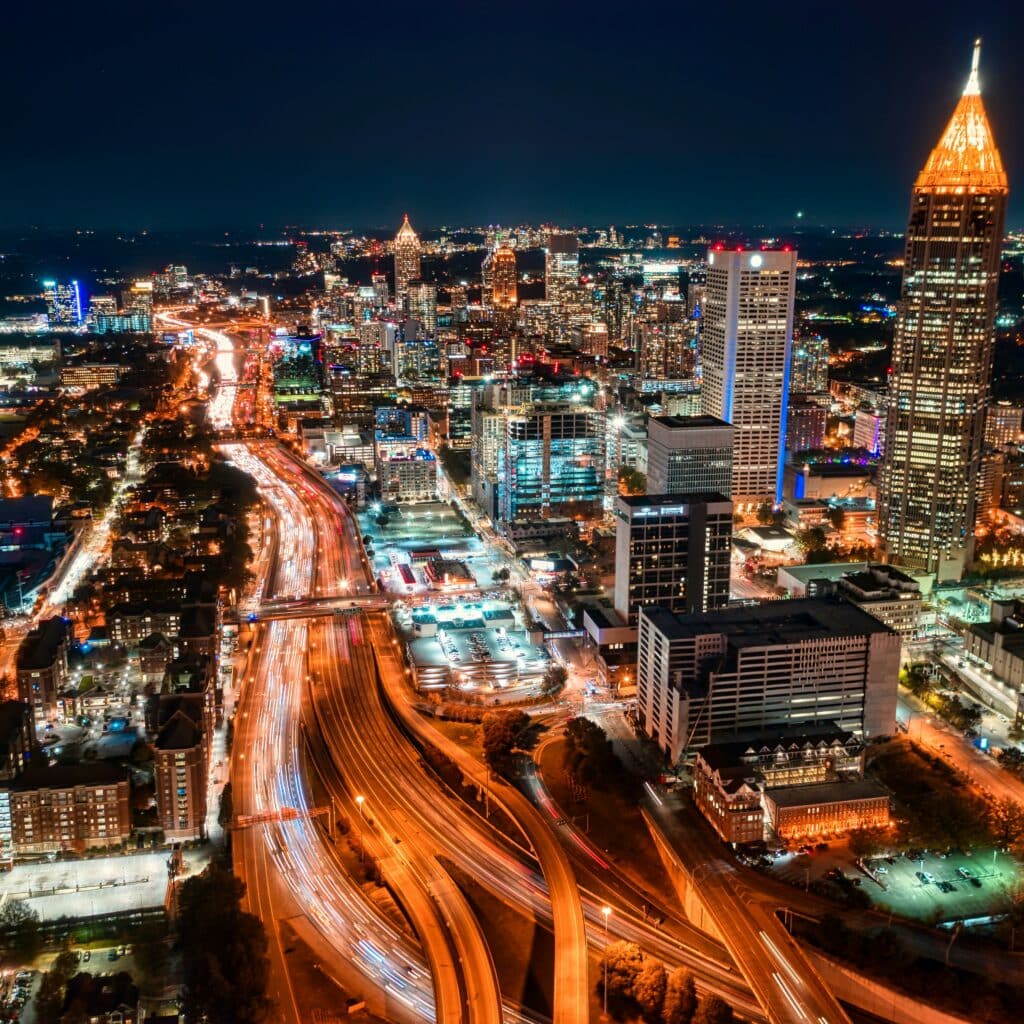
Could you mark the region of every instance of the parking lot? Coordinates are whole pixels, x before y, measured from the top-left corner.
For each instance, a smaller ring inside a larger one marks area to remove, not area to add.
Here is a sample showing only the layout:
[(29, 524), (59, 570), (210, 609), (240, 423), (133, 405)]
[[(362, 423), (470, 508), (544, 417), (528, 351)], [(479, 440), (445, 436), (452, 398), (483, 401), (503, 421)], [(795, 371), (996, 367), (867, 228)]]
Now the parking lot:
[[(62, 917), (81, 918), (161, 906), (166, 895), (168, 850), (158, 852), (78, 860), (17, 864), (10, 871), (0, 875), (0, 894), (12, 899), (22, 899), (46, 921)], [(189, 873), (201, 870), (205, 863), (205, 851), (185, 851), (184, 860)]]
[(1021, 866), (1014, 858), (1004, 853), (990, 850), (976, 851), (971, 855), (951, 852), (948, 856), (925, 851), (913, 859), (907, 856), (877, 857), (868, 861), (869, 875), (858, 867), (846, 844), (832, 842), (827, 851), (795, 852), (780, 857), (769, 870), (772, 874), (800, 887), (827, 878), (837, 870), (850, 879), (860, 879), (859, 887), (877, 908), (908, 918), (930, 923), (979, 918), (1005, 912), (1021, 878)]

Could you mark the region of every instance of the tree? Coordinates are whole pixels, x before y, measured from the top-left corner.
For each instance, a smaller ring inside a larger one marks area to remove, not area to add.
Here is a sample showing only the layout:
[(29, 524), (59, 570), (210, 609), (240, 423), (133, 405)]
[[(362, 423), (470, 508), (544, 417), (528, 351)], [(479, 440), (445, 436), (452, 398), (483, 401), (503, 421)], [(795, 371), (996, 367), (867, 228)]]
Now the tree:
[(564, 666), (556, 662), (552, 662), (544, 673), (543, 682), (543, 688), (545, 692), (551, 693), (560, 690), (565, 684), (568, 678), (568, 672)]
[(645, 494), (647, 482), (644, 474), (632, 467), (622, 466), (618, 472), (618, 484), (620, 493), (626, 495)]
[(608, 786), (618, 781), (622, 774), (622, 767), (604, 730), (589, 718), (577, 717), (569, 722), (566, 727), (565, 768), (584, 785)]
[(842, 531), (845, 523), (846, 515), (845, 510), (840, 506), (830, 506), (826, 516), (833, 527), (838, 531)]
[(266, 994), (269, 965), (266, 935), (258, 918), (240, 909), (246, 886), (230, 871), (211, 863), (200, 875), (185, 880), (180, 891), (178, 925), (184, 983), (184, 1012), (189, 1019), (205, 1020), (210, 1024), (264, 1024), (272, 1006)]
[(797, 532), (796, 539), (798, 546), (808, 555), (825, 553), (827, 547), (825, 531), (820, 527), (814, 526)]
[(701, 1001), (694, 1018), (694, 1024), (732, 1024), (735, 1018), (731, 1006), (719, 997), (715, 995), (706, 995)]
[(495, 770), (501, 770), (506, 764), (513, 751), (521, 740), (530, 723), (530, 718), (526, 713), (518, 709), (504, 709), (487, 713), (482, 720), (482, 742), (485, 759), (489, 767)]
[(774, 521), (774, 512), (772, 504), (768, 502), (764, 502), (757, 507), (756, 512), (757, 522), (763, 526), (770, 526)]
[(156, 984), (162, 977), (167, 964), (168, 956), (167, 934), (164, 925), (159, 922), (150, 922), (141, 926), (134, 936), (134, 961), (140, 972), (144, 981), (156, 988)]
[(0, 933), (4, 934), (12, 951), (21, 963), (29, 963), (35, 959), (42, 947), (42, 938), (40, 932), (38, 915), (25, 901), (17, 899), (8, 899), (0, 910)]
[(698, 1005), (698, 999), (693, 975), (686, 968), (680, 967), (673, 970), (668, 976), (663, 1011), (664, 1024), (691, 1024)]
[(661, 961), (648, 957), (634, 979), (633, 990), (633, 997), (640, 1006), (647, 1024), (652, 1024), (661, 1020), (667, 989), (667, 977), (665, 967)]
[(1009, 847), (1018, 845), (1024, 837), (1024, 807), (1011, 798), (1002, 798), (990, 808), (989, 823), (993, 840), (1001, 847)]
[(885, 847), (885, 836), (880, 830), (868, 829), (861, 829), (850, 833), (849, 844), (851, 853), (857, 858), (868, 859), (880, 853)]
[(608, 945), (602, 958), (599, 991), (604, 997), (604, 988), (607, 981), (607, 1000), (610, 1012), (617, 1017), (632, 1010), (635, 1004), (634, 993), (635, 982), (643, 966), (644, 958), (638, 945), (627, 942), (616, 942)]

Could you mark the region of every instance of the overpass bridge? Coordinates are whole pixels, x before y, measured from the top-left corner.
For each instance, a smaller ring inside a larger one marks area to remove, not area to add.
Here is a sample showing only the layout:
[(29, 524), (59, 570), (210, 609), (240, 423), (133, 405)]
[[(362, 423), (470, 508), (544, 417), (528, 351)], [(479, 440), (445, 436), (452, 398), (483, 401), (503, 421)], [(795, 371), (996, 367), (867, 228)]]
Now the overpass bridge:
[(718, 841), (680, 810), (677, 795), (663, 798), (655, 792), (642, 813), (688, 918), (723, 942), (756, 997), (771, 1024), (851, 1024), (848, 1015), (805, 954), (760, 895), (747, 886), (734, 864), (722, 856)]

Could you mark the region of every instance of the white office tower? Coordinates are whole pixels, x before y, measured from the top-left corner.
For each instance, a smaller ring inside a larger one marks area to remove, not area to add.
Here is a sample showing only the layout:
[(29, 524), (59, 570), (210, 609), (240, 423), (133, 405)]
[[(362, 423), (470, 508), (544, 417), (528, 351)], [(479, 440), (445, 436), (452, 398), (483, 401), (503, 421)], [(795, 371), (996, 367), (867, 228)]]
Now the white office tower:
[(545, 298), (547, 302), (563, 303), (571, 298), (579, 283), (579, 237), (572, 233), (552, 232), (548, 237), (545, 249)]
[(677, 614), (664, 607), (639, 608), (637, 721), (674, 764), (685, 751), (754, 731), (762, 732), (783, 725), (811, 728), (834, 724), (869, 739), (894, 732), (901, 649), (901, 635), (853, 603), (831, 597), (765, 603), (759, 606), (711, 611), (701, 614)]
[(692, 494), (713, 491), (729, 497), (732, 489), (734, 427), (713, 416), (661, 416), (648, 419), (648, 449), (647, 494)]
[(709, 252), (704, 314), (702, 322), (702, 413), (724, 420), (735, 427), (731, 497), (738, 512), (751, 512), (761, 503), (781, 501), (785, 443), (785, 420), (787, 407), (797, 255), (792, 251), (727, 251), (716, 249)]

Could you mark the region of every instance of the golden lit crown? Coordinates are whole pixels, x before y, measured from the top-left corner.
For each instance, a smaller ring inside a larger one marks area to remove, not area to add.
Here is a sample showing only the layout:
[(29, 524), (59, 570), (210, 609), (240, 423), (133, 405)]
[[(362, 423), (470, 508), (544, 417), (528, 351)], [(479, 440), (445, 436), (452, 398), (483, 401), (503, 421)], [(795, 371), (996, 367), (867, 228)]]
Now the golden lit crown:
[(980, 95), (979, 70), (980, 40), (975, 43), (970, 75), (962, 96), (938, 144), (932, 151), (915, 184), (915, 190), (935, 192), (985, 192), (1004, 193), (1008, 191), (1008, 182)]
[(407, 214), (405, 214), (402, 224), (396, 235), (396, 241), (418, 242), (418, 236), (410, 222)]

